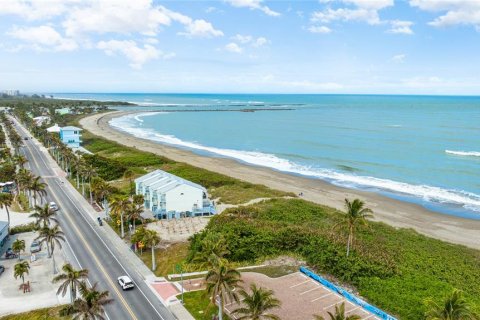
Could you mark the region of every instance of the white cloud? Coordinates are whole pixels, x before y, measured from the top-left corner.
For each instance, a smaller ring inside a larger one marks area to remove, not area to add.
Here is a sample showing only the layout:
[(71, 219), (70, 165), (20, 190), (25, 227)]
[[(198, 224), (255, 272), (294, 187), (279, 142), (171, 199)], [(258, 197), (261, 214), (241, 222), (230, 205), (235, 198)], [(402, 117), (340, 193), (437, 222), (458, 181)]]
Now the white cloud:
[(255, 41), (252, 45), (255, 47), (260, 47), (264, 45), (269, 43), (269, 40), (264, 37), (260, 37), (255, 40)]
[(314, 12), (312, 15), (311, 20), (313, 22), (329, 23), (335, 21), (355, 21), (366, 22), (371, 25), (380, 24), (380, 19), (377, 10), (373, 10), (361, 8), (354, 9), (344, 8), (334, 9), (328, 8), (328, 9), (321, 11)]
[(0, 10), (0, 15), (17, 15), (29, 20), (35, 20), (46, 19), (61, 15), (72, 5), (79, 2), (79, 0), (47, 0), (49, 1), (41, 0), (5, 0), (1, 1)]
[(411, 27), (414, 23), (410, 21), (396, 20), (391, 20), (393, 21), (389, 21), (391, 28), (387, 31), (388, 33), (401, 34), (406, 34), (410, 35), (414, 33)]
[(200, 20), (195, 20), (185, 26), (185, 28), (186, 32), (181, 32), (178, 34), (183, 35), (189, 37), (217, 37), (222, 36), (224, 35), (222, 31), (215, 29), (212, 25), (212, 24), (202, 19)]
[(264, 37), (260, 37), (256, 38), (250, 35), (244, 35), (238, 34), (232, 37), (231, 38), (231, 39), (239, 43), (244, 44), (249, 44), (254, 47), (261, 47), (271, 42), (268, 39)]
[(307, 30), (313, 33), (326, 34), (333, 32), (332, 31), (329, 27), (325, 26), (310, 26)]
[(282, 81), (278, 83), (279, 85), (291, 88), (295, 88), (296, 90), (301, 89), (302, 91), (313, 92), (334, 91), (341, 90), (344, 86), (338, 83), (332, 82), (317, 82), (305, 80), (303, 81)]
[(234, 36), (233, 35), (232, 39), (243, 44), (245, 44), (251, 42), (253, 38), (251, 35), (244, 35), (238, 34)]
[(445, 27), (457, 25), (472, 25), (480, 32), (480, 1), (476, 0), (410, 0), (410, 5), (426, 11), (437, 12), (445, 12), (445, 14), (439, 16), (429, 23), (429, 25), (437, 27)]
[(233, 42), (226, 44), (224, 49), (230, 52), (237, 53), (241, 53), (243, 52), (243, 48), (242, 48), (237, 44)]
[(281, 15), (280, 13), (272, 10), (267, 6), (266, 5), (262, 5), (263, 0), (223, 0), (226, 2), (230, 4), (235, 7), (240, 7), (238, 8), (244, 7), (248, 8), (252, 10), (260, 10), (266, 14), (270, 16), (272, 16), (276, 17)]
[(48, 50), (59, 51), (71, 51), (77, 49), (78, 47), (77, 43), (74, 40), (64, 37), (53, 28), (50, 26), (43, 25), (45, 26), (33, 27), (27, 27), (23, 28), (15, 27), (6, 33), (12, 37), (23, 41), (31, 45), (35, 50), (44, 51)]
[(143, 47), (138, 46), (136, 42), (132, 40), (111, 40), (109, 41), (101, 41), (97, 43), (97, 48), (102, 50), (108, 55), (114, 55), (119, 53), (125, 56), (130, 62), (130, 66), (135, 69), (141, 69), (144, 64), (149, 61), (161, 58), (168, 59), (174, 57), (174, 53), (165, 54), (160, 50), (149, 44), (144, 44)]
[(400, 64), (405, 62), (406, 54), (396, 54), (398, 55), (394, 55), (391, 59), (392, 62)]

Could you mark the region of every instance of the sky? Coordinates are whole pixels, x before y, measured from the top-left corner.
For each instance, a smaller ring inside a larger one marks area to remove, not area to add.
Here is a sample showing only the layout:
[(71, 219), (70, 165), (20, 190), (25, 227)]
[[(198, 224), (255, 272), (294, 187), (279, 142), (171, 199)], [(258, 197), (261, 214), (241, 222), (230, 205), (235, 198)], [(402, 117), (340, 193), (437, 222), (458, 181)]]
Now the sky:
[(0, 90), (17, 89), (23, 92), (105, 92), (220, 93), (433, 94), (462, 95), (480, 95), (480, 0), (322, 0), (300, 1), (236, 0), (207, 1), (92, 0), (0, 0)]

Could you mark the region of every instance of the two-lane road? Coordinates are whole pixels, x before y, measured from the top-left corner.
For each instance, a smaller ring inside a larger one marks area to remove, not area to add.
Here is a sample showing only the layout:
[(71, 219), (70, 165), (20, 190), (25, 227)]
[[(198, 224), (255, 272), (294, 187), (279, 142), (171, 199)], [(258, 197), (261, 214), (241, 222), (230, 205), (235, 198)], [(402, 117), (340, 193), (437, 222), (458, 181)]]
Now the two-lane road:
[[(89, 270), (89, 279), (90, 283), (98, 282), (99, 288), (110, 292), (110, 297), (114, 299), (113, 303), (106, 306), (107, 317), (111, 320), (133, 319), (138, 320), (174, 320), (175, 318), (171, 313), (155, 296), (139, 274), (133, 268), (128, 261), (122, 261), (115, 247), (102, 237), (101, 227), (95, 224), (75, 198), (70, 187), (66, 185), (65, 179), (57, 177), (53, 169), (48, 165), (49, 161), (46, 155), (40, 150), (40, 146), (32, 139), (24, 140), (25, 147), (23, 149), (25, 155), (28, 160), (31, 171), (35, 174), (41, 176), (48, 185), (47, 190), (50, 201), (54, 201), (59, 205), (60, 209), (58, 216), (60, 225), (65, 233), (68, 244), (72, 249), (76, 264)], [(123, 292), (117, 283), (117, 277), (123, 275), (129, 275), (136, 285), (135, 289)], [(22, 137), (31, 137), (30, 133), (14, 119), (16, 129)]]

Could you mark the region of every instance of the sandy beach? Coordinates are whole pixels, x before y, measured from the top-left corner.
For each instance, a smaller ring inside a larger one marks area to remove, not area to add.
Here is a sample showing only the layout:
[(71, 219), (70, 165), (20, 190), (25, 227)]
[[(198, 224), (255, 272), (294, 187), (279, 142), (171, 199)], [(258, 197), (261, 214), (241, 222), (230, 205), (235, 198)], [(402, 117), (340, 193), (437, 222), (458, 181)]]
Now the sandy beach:
[(140, 139), (114, 129), (108, 125), (110, 119), (123, 115), (127, 113), (115, 111), (86, 117), (80, 121), (81, 126), (94, 134), (127, 146), (154, 153), (175, 160), (220, 173), (253, 183), (262, 184), (274, 189), (281, 190), (298, 194), (303, 192), (303, 199), (343, 210), (344, 198), (359, 198), (365, 201), (374, 212), (375, 220), (380, 221), (395, 227), (411, 228), (420, 233), (442, 240), (466, 246), (480, 250), (480, 220), (470, 220), (430, 211), (418, 205), (396, 200), (373, 193), (366, 192), (338, 187), (320, 180), (300, 177), (279, 172), (266, 168), (246, 165), (230, 159), (209, 157), (198, 155), (192, 152), (160, 144), (144, 139)]

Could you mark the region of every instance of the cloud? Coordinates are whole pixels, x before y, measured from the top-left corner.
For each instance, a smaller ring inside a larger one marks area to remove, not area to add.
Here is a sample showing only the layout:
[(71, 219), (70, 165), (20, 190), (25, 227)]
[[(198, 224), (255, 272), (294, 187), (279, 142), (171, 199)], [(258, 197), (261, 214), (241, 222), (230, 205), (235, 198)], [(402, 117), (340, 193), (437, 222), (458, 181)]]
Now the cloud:
[(234, 36), (230, 38), (236, 42), (243, 44), (249, 44), (254, 47), (259, 48), (271, 42), (268, 39), (264, 37), (260, 37), (256, 38), (250, 35), (245, 35), (237, 34)]
[(279, 85), (286, 87), (300, 89), (303, 91), (311, 92), (334, 91), (340, 90), (344, 88), (344, 86), (338, 83), (332, 82), (317, 82), (305, 80), (303, 81), (282, 81), (278, 82)]
[(183, 35), (189, 37), (217, 37), (222, 36), (224, 35), (222, 31), (215, 29), (212, 25), (212, 24), (202, 19), (203, 20), (196, 20), (192, 21), (185, 26), (186, 32), (181, 32), (178, 34)]
[(53, 28), (54, 27), (43, 25), (45, 26), (33, 27), (25, 27), (23, 28), (15, 27), (6, 33), (11, 37), (21, 40), (31, 45), (32, 48), (39, 51), (45, 51), (49, 50), (56, 51), (72, 51), (77, 49), (78, 47), (77, 43), (74, 40), (64, 37)]
[(242, 7), (248, 8), (252, 10), (259, 10), (270, 16), (277, 17), (281, 15), (280, 13), (272, 10), (267, 6), (266, 5), (262, 5), (263, 0), (223, 0), (226, 2), (235, 7), (243, 8)]
[(323, 26), (311, 26), (308, 28), (308, 32), (309, 31), (312, 33), (327, 34), (332, 32), (332, 31), (329, 27)]
[(405, 62), (406, 54), (396, 54), (398, 55), (394, 55), (391, 59), (392, 62), (400, 64)]
[(235, 53), (239, 53), (239, 54), (243, 52), (243, 48), (242, 48), (237, 44), (233, 42), (226, 44), (225, 46), (225, 50), (231, 52)]
[(104, 51), (108, 55), (114, 55), (118, 53), (124, 55), (130, 62), (130, 66), (135, 69), (141, 69), (144, 64), (149, 61), (161, 58), (170, 59), (176, 55), (173, 53), (164, 54), (162, 51), (149, 44), (144, 44), (143, 47), (138, 46), (136, 42), (132, 40), (110, 40), (108, 41), (102, 41), (98, 42), (96, 47)]
[(411, 27), (414, 23), (410, 21), (396, 20), (392, 20), (390, 21), (389, 21), (391, 28), (387, 31), (388, 33), (399, 34), (405, 34), (410, 35), (414, 33)]
[(445, 14), (439, 16), (432, 21), (428, 24), (435, 27), (447, 27), (457, 25), (472, 25), (480, 32), (480, 1), (476, 0), (410, 0), (410, 5), (425, 11), (436, 12), (445, 12)]
[(5, 1), (1, 1), (0, 10), (0, 15), (16, 15), (29, 20), (38, 20), (51, 18), (62, 14), (73, 4), (80, 2), (77, 0), (51, 0), (47, 1), (43, 0), (7, 0)]

